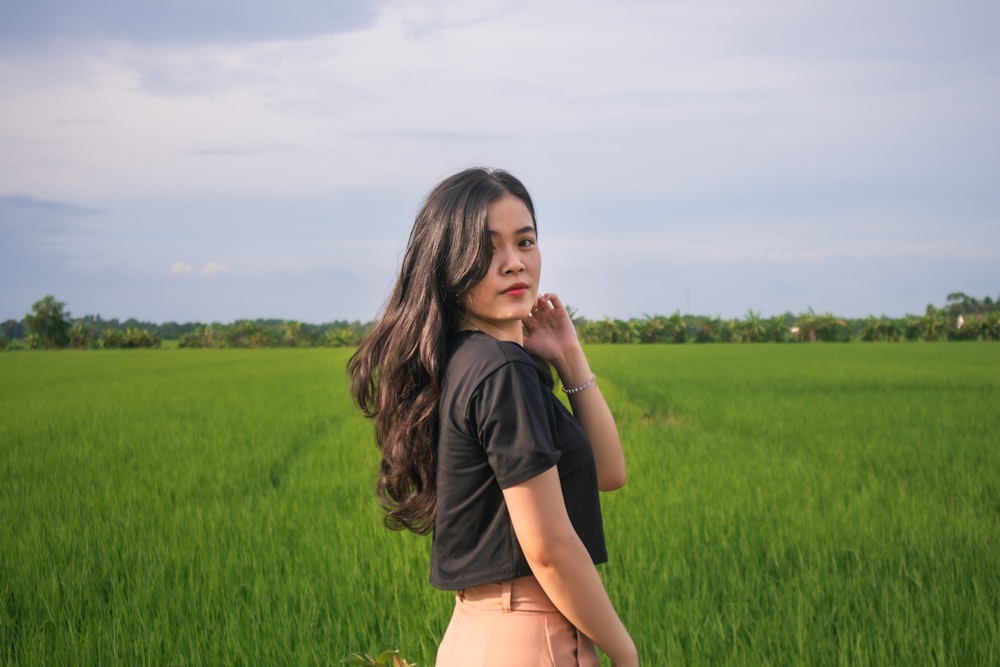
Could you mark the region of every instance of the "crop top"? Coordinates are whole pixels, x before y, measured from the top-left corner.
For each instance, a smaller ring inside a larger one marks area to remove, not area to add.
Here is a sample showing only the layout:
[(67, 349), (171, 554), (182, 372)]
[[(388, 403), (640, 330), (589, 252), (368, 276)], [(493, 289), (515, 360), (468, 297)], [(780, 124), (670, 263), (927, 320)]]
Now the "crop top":
[(569, 518), (595, 565), (607, 561), (593, 449), (580, 424), (546, 385), (542, 373), (531, 356), (517, 343), (497, 340), (483, 333), (467, 331), (454, 334), (449, 340), (448, 355), (443, 375), (437, 443), (437, 504), (431, 552), (430, 583), (439, 589), (454, 590), (528, 575), (532, 573), (515, 535), (501, 490), (522, 483), (556, 465)]

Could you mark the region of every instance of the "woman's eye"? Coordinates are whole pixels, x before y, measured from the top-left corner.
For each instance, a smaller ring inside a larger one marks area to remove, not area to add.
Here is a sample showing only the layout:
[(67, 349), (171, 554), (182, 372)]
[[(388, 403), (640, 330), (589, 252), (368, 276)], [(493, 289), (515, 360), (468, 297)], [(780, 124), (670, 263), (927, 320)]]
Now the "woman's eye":
[(519, 247), (531, 247), (535, 245), (534, 239), (528, 238), (523, 238), (519, 243)]

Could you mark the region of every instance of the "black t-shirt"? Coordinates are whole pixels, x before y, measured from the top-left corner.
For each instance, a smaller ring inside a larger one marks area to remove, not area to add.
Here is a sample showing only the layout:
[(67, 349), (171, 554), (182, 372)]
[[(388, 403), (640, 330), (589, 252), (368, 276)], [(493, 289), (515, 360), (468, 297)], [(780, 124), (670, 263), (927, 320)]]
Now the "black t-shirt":
[(461, 332), (450, 338), (448, 359), (444, 370), (439, 418), (437, 478), (437, 508), (432, 547), (430, 581), (437, 588), (453, 590), (529, 575), (531, 570), (516, 539), (501, 490), (524, 482), (556, 465), (569, 518), (595, 564), (607, 561), (592, 445), (575, 418), (545, 385), (543, 377), (531, 356), (517, 343), (499, 341), (481, 332)]

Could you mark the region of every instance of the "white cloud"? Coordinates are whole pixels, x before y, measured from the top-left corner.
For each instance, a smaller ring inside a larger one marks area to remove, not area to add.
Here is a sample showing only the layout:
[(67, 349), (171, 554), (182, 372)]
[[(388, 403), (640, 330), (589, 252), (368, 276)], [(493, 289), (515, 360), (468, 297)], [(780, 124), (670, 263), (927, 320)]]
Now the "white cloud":
[(199, 274), (203, 276), (209, 277), (228, 272), (228, 267), (222, 263), (214, 261), (210, 261), (199, 270)]
[(194, 272), (194, 267), (190, 264), (183, 262), (175, 261), (171, 268), (171, 273), (177, 275), (188, 275)]

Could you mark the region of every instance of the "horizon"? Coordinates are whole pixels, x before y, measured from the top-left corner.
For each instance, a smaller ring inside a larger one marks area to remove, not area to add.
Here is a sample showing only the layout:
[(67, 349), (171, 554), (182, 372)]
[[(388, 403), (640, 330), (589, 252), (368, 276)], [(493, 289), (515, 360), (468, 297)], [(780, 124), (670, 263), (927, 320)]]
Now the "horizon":
[[(206, 320), (146, 320), (132, 316), (124, 317), (113, 316), (107, 317), (99, 313), (85, 313), (81, 315), (74, 315), (70, 304), (61, 301), (70, 322), (87, 318), (95, 318), (104, 323), (113, 321), (122, 324), (130, 321), (157, 326), (172, 324), (183, 326), (195, 324), (209, 325), (227, 325), (242, 321), (265, 322), (297, 322), (311, 326), (321, 326), (342, 323), (366, 325), (377, 321), (378, 316), (367, 320), (335, 317), (320, 321), (312, 321), (266, 316), (237, 318), (232, 320), (221, 320), (217, 318)], [(858, 321), (873, 317), (887, 317), (891, 319), (900, 319), (910, 316), (922, 316), (929, 306), (944, 311), (950, 303), (946, 297), (942, 304), (928, 303), (921, 312), (909, 312), (896, 316), (885, 313), (870, 313), (863, 315), (849, 315), (827, 311), (820, 311), (810, 308), (797, 312), (791, 310), (769, 313), (752, 311), (763, 320), (790, 316), (794, 318), (812, 314), (820, 316), (829, 315), (851, 321)], [(724, 316), (717, 314), (689, 312), (678, 310), (670, 313), (649, 311), (641, 314), (622, 317), (601, 316), (593, 317), (579, 311), (571, 304), (565, 304), (573, 315), (574, 320), (582, 319), (591, 322), (602, 321), (609, 318), (615, 320), (641, 320), (657, 317), (670, 317), (676, 313), (685, 318), (698, 318), (731, 320), (741, 320), (750, 314), (752, 309), (745, 310), (742, 314), (734, 316)], [(990, 294), (982, 297), (954, 291), (947, 294), (963, 294), (977, 301), (991, 300), (1000, 312), (1000, 294), (995, 299)], [(18, 318), (2, 318), (0, 322), (11, 320), (22, 322), (32, 311), (30, 306), (25, 314)], [(52, 295), (55, 299), (59, 302), (57, 295)]]

